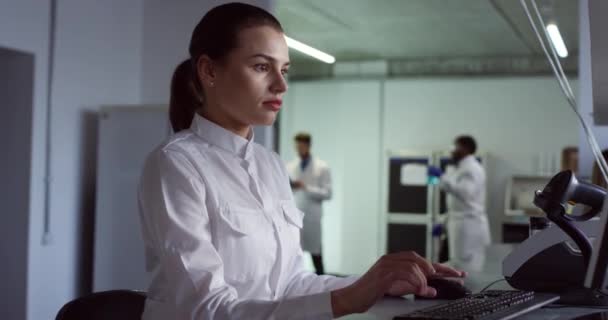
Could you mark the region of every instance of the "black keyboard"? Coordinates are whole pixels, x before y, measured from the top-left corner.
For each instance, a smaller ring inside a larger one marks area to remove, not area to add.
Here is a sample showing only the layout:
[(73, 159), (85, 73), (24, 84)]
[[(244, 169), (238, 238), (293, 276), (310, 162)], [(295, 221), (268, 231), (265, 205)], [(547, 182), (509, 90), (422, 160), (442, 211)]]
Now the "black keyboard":
[(407, 314), (395, 317), (394, 319), (410, 320), (417, 319), (431, 319), (438, 320), (442, 319), (451, 320), (459, 319), (476, 320), (480, 319), (485, 320), (508, 320), (551, 303), (559, 299), (558, 295), (525, 291), (493, 290), (489, 290), (482, 293), (473, 294), (466, 297), (430, 307)]

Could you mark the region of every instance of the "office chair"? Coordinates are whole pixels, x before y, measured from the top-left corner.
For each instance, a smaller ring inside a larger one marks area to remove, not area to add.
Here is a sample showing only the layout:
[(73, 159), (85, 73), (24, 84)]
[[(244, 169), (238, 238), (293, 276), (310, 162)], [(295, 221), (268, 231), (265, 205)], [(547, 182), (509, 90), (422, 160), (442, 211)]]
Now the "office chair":
[(110, 291), (98, 292), (78, 298), (69, 302), (62, 307), (56, 316), (56, 320), (140, 320), (143, 312), (146, 296), (144, 292), (125, 290), (114, 290)]

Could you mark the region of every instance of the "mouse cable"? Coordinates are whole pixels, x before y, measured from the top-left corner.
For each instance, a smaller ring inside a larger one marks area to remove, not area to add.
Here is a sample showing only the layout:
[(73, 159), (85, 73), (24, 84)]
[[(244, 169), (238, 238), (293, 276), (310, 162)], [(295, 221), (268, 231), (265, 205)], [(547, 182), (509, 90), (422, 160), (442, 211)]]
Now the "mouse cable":
[(500, 279), (499, 279), (495, 281), (494, 281), (485, 287), (479, 292), (482, 293), (484, 292), (497, 283), (502, 282), (500, 281), (504, 281), (507, 279), (502, 278)]

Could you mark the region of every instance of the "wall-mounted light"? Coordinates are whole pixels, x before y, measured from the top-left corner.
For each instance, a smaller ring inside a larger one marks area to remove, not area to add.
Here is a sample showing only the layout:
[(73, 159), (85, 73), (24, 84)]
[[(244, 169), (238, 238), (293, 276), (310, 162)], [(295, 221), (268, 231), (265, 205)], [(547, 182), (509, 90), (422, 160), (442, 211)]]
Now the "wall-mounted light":
[(329, 64), (333, 64), (336, 60), (335, 57), (328, 54), (291, 38), (287, 36), (285, 36), (287, 43), (288, 47), (292, 48), (312, 57), (322, 61)]
[(568, 55), (568, 51), (566, 47), (557, 25), (553, 24), (554, 23), (551, 23), (547, 24), (546, 29), (548, 33), (553, 46), (555, 49), (558, 55), (562, 58), (566, 58)]

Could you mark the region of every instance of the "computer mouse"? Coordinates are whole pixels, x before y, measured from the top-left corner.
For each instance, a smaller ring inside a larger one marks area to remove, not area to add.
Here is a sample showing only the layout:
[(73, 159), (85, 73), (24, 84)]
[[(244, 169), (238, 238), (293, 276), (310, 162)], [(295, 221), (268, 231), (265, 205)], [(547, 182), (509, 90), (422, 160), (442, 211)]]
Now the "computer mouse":
[(427, 285), (436, 289), (437, 293), (435, 297), (424, 297), (416, 295), (416, 299), (429, 299), (452, 300), (462, 298), (467, 296), (471, 294), (472, 292), (462, 284), (454, 280), (443, 278), (428, 278), (427, 281)]

